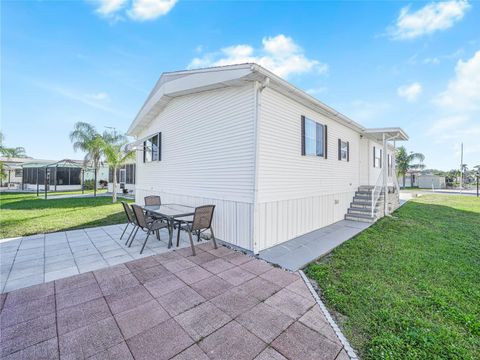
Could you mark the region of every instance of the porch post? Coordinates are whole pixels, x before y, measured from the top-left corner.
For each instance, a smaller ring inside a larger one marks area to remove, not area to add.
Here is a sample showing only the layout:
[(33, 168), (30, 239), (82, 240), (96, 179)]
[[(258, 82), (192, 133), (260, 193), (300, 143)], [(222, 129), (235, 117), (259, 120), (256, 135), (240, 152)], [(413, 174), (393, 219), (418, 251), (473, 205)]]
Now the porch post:
[(388, 168), (387, 161), (388, 153), (386, 134), (384, 133), (382, 134), (383, 138), (383, 153), (382, 164), (383, 177), (384, 199), (384, 215), (387, 215), (388, 208), (387, 204), (388, 190), (388, 185), (387, 181), (388, 177)]
[(36, 180), (37, 184), (36, 184), (37, 186), (37, 198), (39, 195), (39, 169), (37, 166), (36, 173), (36, 178), (37, 182)]

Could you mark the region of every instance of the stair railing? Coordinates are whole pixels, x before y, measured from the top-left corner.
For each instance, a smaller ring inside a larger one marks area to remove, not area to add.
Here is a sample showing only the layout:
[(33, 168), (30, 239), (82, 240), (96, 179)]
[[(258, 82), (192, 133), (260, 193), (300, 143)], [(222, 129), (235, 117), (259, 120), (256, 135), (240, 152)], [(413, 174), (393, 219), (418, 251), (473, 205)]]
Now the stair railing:
[(393, 163), (392, 176), (395, 188), (396, 188), (397, 193), (397, 197), (399, 197), (400, 187), (398, 181), (397, 171), (396, 166), (396, 161), (394, 158)]
[(383, 188), (383, 171), (381, 171), (373, 188), (371, 194), (371, 215), (372, 219), (374, 217), (376, 205), (381, 194), (381, 192)]

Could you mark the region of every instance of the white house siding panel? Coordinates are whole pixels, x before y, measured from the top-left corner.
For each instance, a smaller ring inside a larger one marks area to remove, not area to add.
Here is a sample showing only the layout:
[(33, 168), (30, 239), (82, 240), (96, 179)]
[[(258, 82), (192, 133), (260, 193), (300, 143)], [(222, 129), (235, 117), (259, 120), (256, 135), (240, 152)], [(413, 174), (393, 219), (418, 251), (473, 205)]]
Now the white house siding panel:
[(173, 98), (166, 107), (138, 137), (142, 138), (162, 132), (161, 161), (143, 163), (143, 151), (137, 152), (136, 187), (136, 198), (140, 203), (145, 195), (160, 194), (164, 202), (177, 202), (189, 205), (203, 205), (212, 203), (218, 206), (215, 211), (214, 229), (218, 238), (244, 248), (251, 249), (252, 229), (252, 205), (254, 198), (255, 106), (254, 87), (251, 83), (244, 86), (209, 91)]
[[(379, 180), (379, 176), (383, 169), (383, 159), (384, 153), (383, 148), (383, 144), (380, 143), (373, 140), (368, 140), (368, 152), (367, 156), (368, 160), (368, 171), (369, 169), (368, 183), (362, 183), (361, 185), (382, 185), (381, 181), (377, 184), (377, 180)], [(382, 149), (382, 167), (374, 167), (374, 147), (377, 149)], [(391, 186), (393, 183), (392, 171), (390, 175), (388, 176), (387, 180), (387, 184)], [(389, 148), (387, 154), (394, 156), (394, 152)]]
[[(259, 128), (257, 201), (255, 211), (255, 230), (254, 234), (255, 250), (259, 251), (343, 219), (356, 190), (359, 185), (359, 149), (360, 137), (359, 133), (308, 108), (271, 89), (267, 88), (262, 91), (260, 102), (260, 124)], [(301, 115), (328, 126), (328, 158), (301, 155)], [(338, 138), (344, 141), (348, 141), (350, 154), (348, 162), (338, 160)]]
[(136, 190), (136, 202), (143, 203), (144, 196), (151, 195), (160, 195), (163, 203), (174, 203), (188, 205), (193, 207), (208, 204), (212, 204), (216, 206), (212, 226), (214, 230), (216, 238), (220, 239), (247, 250), (253, 250), (253, 241), (252, 236), (253, 222), (253, 204), (251, 203), (213, 198), (206, 197), (167, 193), (155, 190), (149, 190), (139, 189), (137, 185)]

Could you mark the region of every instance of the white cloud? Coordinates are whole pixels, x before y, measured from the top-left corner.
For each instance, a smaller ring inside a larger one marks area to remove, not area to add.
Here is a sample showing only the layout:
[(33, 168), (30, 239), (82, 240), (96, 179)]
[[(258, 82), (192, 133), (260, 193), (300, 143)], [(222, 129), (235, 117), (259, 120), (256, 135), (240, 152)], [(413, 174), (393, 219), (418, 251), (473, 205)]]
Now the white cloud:
[(440, 59), (437, 57), (433, 57), (429, 58), (425, 58), (423, 61), (423, 64), (429, 65), (430, 64), (435, 65), (440, 63)]
[(400, 86), (397, 90), (397, 94), (401, 97), (405, 98), (407, 101), (412, 102), (416, 101), (418, 97), (421, 93), (422, 91), (422, 87), (420, 83), (416, 82), (413, 83), (408, 85), (406, 85)]
[[(116, 115), (122, 117), (126, 117), (125, 113), (118, 109), (114, 107), (109, 106), (98, 99), (93, 99), (90, 94), (85, 95), (76, 90), (59, 85), (51, 83), (41, 81), (33, 80), (32, 84), (42, 89), (50, 92), (54, 94), (62, 97), (66, 99), (72, 100), (96, 109), (102, 110), (108, 113)], [(97, 93), (96, 95), (101, 94), (105, 94), (103, 93)], [(104, 95), (100, 95), (101, 99)]]
[(437, 119), (431, 122), (429, 128), (428, 133), (435, 142), (442, 144), (443, 149), (447, 154), (450, 149), (450, 152), (458, 162), (458, 150), (460, 143), (464, 143), (465, 147), (465, 157), (464, 162), (472, 166), (480, 160), (480, 123), (478, 120), (480, 117), (480, 51), (478, 51), (469, 59), (464, 61), (460, 59), (456, 64), (454, 77), (450, 80), (445, 90), (436, 96), (433, 100), (433, 104), (437, 106)]
[(242, 63), (257, 63), (282, 77), (287, 77), (293, 74), (315, 73), (320, 74), (325, 74), (328, 70), (328, 65), (306, 57), (302, 48), (290, 37), (280, 34), (273, 37), (264, 37), (262, 40), (262, 49), (256, 49), (252, 46), (247, 44), (239, 44), (223, 48), (217, 52), (204, 54), (203, 56), (194, 58), (187, 67), (192, 68), (215, 66), (219, 66)]
[(328, 91), (327, 87), (323, 86), (319, 86), (321, 87), (310, 88), (306, 90), (307, 93), (313, 96), (323, 94)]
[(416, 11), (411, 11), (409, 6), (402, 8), (394, 26), (387, 30), (391, 38), (399, 40), (412, 39), (450, 28), (457, 22), (461, 20), (470, 7), (469, 3), (465, 0), (450, 0), (452, 1), (434, 2), (428, 4)]
[(98, 6), (96, 10), (96, 12), (103, 16), (109, 16), (117, 12), (123, 8), (126, 4), (128, 0), (97, 0)]
[(123, 10), (129, 5), (129, 9), (125, 11), (127, 16), (133, 20), (140, 21), (153, 20), (168, 13), (176, 4), (177, 0), (95, 0), (95, 2), (98, 6), (96, 12), (100, 15), (111, 20), (117, 20), (122, 19), (124, 14)]
[(107, 93), (103, 92), (100, 92), (96, 93), (86, 94), (86, 96), (89, 100), (90, 99), (97, 101), (104, 101), (109, 100), (109, 96)]
[(152, 20), (167, 14), (176, 4), (177, 0), (133, 0), (132, 7), (128, 12), (129, 17), (135, 20), (141, 21)]
[(346, 104), (340, 104), (336, 108), (342, 109), (342, 112), (348, 116), (352, 119), (365, 125), (372, 125), (376, 123), (381, 120), (390, 109), (390, 105), (386, 102), (370, 101), (362, 100), (358, 99)]
[(455, 76), (449, 83), (446, 90), (439, 94), (435, 101), (435, 103), (445, 108), (457, 110), (465, 112), (480, 110), (480, 51), (477, 51), (472, 58), (466, 61), (459, 60), (455, 68)]
[(454, 115), (441, 118), (433, 122), (428, 132), (431, 135), (447, 134), (453, 130), (454, 130), (468, 122), (468, 117), (463, 115)]

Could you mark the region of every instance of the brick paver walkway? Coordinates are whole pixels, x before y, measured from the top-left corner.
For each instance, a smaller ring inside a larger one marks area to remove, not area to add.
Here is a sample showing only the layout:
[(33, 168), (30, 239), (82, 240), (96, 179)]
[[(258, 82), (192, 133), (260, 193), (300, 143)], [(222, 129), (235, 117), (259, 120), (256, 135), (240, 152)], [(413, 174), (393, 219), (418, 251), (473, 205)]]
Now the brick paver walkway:
[(0, 337), (1, 357), (7, 359), (160, 359), (217, 359), (221, 360), (236, 359), (302, 359), (348, 359), (347, 354), (299, 275), (274, 268), (266, 263), (222, 246), (215, 251), (210, 242), (197, 246), (198, 254), (193, 258), (189, 249), (182, 249), (140, 259), (106, 268), (21, 289), (0, 296), (1, 332)]

